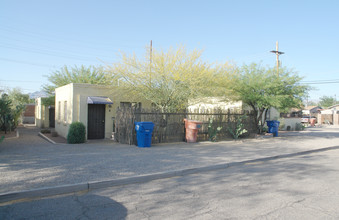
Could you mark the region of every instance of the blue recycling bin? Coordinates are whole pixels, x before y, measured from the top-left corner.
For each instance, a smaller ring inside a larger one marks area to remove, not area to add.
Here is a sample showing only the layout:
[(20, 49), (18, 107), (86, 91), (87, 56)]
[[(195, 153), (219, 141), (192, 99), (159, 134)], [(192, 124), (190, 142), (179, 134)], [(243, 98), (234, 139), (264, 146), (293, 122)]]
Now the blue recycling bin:
[(273, 136), (276, 137), (278, 136), (278, 131), (280, 122), (276, 120), (271, 120), (273, 121), (266, 121), (267, 123), (268, 129), (268, 133), (273, 133)]
[(150, 147), (151, 145), (152, 138), (152, 134), (154, 127), (154, 123), (152, 122), (135, 122), (135, 129), (137, 133), (137, 143), (138, 147)]

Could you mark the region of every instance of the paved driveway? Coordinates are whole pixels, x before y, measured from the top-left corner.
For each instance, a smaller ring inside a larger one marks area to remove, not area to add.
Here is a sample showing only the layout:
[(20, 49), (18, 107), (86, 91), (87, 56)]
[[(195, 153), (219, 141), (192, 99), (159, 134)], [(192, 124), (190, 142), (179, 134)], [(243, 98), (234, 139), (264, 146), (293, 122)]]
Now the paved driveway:
[(139, 175), (171, 171), (204, 166), (241, 161), (297, 152), (313, 149), (322, 148), (339, 145), (339, 129), (323, 128), (315, 128), (305, 132), (289, 133), (282, 137), (259, 140), (232, 141), (212, 143), (206, 142), (191, 144), (184, 143), (156, 145), (149, 148), (139, 148), (135, 146), (117, 144), (110, 141), (104, 141), (94, 142), (78, 145), (51, 144), (37, 136), (38, 131), (35, 127), (20, 128), (20, 138), (5, 141), (0, 146), (0, 193), (56, 186), (114, 179)]

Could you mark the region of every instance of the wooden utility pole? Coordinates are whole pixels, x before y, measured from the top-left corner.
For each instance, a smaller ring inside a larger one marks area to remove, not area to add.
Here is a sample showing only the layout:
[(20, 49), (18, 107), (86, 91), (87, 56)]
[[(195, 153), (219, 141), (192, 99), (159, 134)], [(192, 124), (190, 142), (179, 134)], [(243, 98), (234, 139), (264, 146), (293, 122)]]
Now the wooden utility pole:
[(282, 54), (284, 54), (284, 52), (279, 51), (278, 45), (278, 41), (276, 41), (276, 50), (269, 51), (276, 54), (276, 58), (277, 72), (277, 76), (279, 76), (279, 56)]

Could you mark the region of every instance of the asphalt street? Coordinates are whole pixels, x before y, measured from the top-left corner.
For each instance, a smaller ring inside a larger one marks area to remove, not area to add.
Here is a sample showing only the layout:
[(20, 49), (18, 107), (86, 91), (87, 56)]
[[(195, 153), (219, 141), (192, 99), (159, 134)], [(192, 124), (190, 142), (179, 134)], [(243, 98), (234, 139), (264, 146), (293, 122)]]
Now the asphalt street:
[(59, 144), (53, 145), (38, 136), (38, 130), (33, 127), (20, 129), (20, 138), (4, 141), (0, 146), (0, 194), (50, 187), (78, 184), (124, 178), (150, 174), (177, 171), (194, 168), (249, 160), (299, 152), (322, 148), (339, 146), (339, 130), (328, 128), (315, 128), (302, 132), (293, 132), (286, 134), (281, 134), (281, 137), (258, 140), (251, 139), (239, 141), (204, 142), (191, 144), (181, 143), (155, 145), (150, 148), (139, 148), (133, 145), (121, 145), (108, 140), (76, 145)]
[(339, 149), (296, 157), (238, 165), (219, 170), (177, 177), (162, 179), (140, 184), (134, 184), (91, 191), (87, 193), (61, 196), (21, 202), (9, 205), (0, 206), (0, 219), (339, 219), (339, 164)]

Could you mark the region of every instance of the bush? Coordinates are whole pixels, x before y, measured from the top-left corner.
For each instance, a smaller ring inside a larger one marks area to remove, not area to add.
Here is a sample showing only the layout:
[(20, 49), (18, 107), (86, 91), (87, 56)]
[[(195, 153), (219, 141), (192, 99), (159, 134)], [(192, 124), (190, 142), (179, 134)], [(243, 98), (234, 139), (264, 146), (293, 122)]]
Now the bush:
[(248, 132), (244, 127), (243, 120), (246, 120), (248, 116), (244, 115), (243, 116), (237, 117), (235, 126), (234, 128), (230, 128), (229, 126), (228, 130), (234, 139), (237, 139), (244, 134)]
[(41, 129), (40, 133), (41, 132), (43, 134), (47, 134), (51, 133), (51, 130), (47, 129)]
[(214, 128), (213, 123), (213, 118), (212, 118), (210, 119), (209, 120), (208, 131), (209, 139), (210, 141), (215, 142), (217, 141), (217, 135), (220, 131), (223, 128), (221, 127)]
[(67, 142), (70, 144), (84, 143), (85, 141), (85, 136), (86, 130), (84, 124), (80, 122), (73, 122), (70, 126), (69, 131), (67, 137)]
[(301, 123), (296, 123), (295, 130), (298, 131), (303, 131), (305, 128), (303, 124)]

